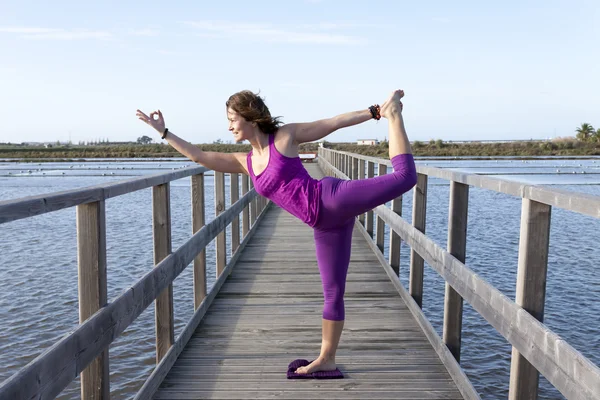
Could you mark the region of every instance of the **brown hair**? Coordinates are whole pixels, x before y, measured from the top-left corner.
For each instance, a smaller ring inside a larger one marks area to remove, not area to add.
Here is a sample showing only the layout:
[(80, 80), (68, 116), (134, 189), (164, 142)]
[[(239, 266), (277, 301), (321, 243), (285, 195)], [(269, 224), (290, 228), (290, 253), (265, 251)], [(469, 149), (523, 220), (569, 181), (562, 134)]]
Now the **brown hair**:
[(279, 119), (281, 117), (272, 117), (268, 108), (260, 96), (248, 90), (243, 90), (230, 96), (226, 103), (226, 107), (231, 109), (242, 116), (247, 122), (255, 122), (263, 133), (270, 134), (275, 134), (282, 123)]

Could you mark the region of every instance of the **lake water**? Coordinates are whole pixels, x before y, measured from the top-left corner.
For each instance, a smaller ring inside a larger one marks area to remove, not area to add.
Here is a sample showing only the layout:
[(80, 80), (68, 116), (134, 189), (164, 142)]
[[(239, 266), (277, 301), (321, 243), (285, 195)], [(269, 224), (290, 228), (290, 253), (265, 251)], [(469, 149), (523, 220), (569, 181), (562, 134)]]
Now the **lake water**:
[[(0, 225), (0, 352), (0, 381), (5, 380), (78, 325), (76, 229), (75, 207)], [(596, 272), (600, 259), (600, 248), (597, 244), (600, 220), (555, 208), (552, 213), (545, 324), (596, 364), (600, 364), (600, 275)], [(521, 199), (487, 190), (470, 188), (466, 264), (510, 298), (514, 299), (517, 265)], [(17, 163), (0, 159), (0, 201), (78, 188), (150, 174), (170, 171), (192, 165), (184, 159), (120, 160), (82, 160), (71, 163)], [(152, 215), (151, 188), (106, 200), (108, 299), (114, 298), (152, 268)], [(417, 163), (587, 193), (600, 196), (600, 158), (558, 158), (527, 160), (505, 158), (495, 159), (451, 159), (419, 158)], [(461, 364), (483, 399), (507, 398), (511, 346), (465, 302)], [(130, 398), (141, 386), (154, 367), (154, 311), (151, 305), (110, 347), (111, 390), (113, 399)], [(426, 233), (441, 246), (446, 247), (449, 185), (445, 180), (429, 179)], [(191, 233), (190, 188), (189, 177), (171, 183), (172, 240), (174, 250), (186, 241)], [(426, 268), (423, 305), (424, 311), (440, 335), (442, 329), (444, 282), (432, 268)], [(193, 314), (192, 270), (188, 267), (174, 283), (176, 337)], [(207, 221), (214, 219), (213, 178), (205, 179)], [(408, 281), (409, 248), (402, 244), (400, 280), (407, 286)], [(208, 288), (214, 284), (214, 242), (207, 249)], [(563, 397), (541, 377), (540, 398), (555, 399)], [(76, 380), (57, 398), (66, 399), (79, 398), (79, 386)], [(404, 196), (403, 217), (411, 221), (412, 191)]]

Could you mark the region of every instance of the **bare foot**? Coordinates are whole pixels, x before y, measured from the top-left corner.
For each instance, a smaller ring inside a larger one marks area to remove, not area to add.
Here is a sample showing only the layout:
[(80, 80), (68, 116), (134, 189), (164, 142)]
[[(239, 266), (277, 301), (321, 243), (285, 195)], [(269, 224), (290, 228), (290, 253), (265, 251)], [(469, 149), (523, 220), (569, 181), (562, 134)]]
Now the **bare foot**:
[(330, 360), (328, 361), (323, 358), (319, 357), (319, 358), (315, 360), (307, 366), (301, 367), (294, 371), (298, 374), (307, 374), (320, 371), (334, 371), (336, 368), (335, 360)]
[(402, 112), (403, 106), (402, 102), (400, 100), (404, 95), (403, 90), (395, 90), (386, 101), (382, 104), (380, 111), (381, 116), (388, 119), (398, 113)]

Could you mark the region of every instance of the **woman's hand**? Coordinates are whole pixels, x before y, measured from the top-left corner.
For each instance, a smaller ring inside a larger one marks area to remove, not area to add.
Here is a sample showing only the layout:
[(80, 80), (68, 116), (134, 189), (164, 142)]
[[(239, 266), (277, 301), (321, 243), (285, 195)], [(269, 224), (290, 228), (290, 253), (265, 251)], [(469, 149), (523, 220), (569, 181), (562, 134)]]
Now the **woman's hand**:
[(160, 110), (150, 113), (150, 116), (148, 116), (138, 109), (136, 115), (138, 118), (146, 123), (157, 131), (162, 135), (165, 129), (165, 122), (162, 114)]

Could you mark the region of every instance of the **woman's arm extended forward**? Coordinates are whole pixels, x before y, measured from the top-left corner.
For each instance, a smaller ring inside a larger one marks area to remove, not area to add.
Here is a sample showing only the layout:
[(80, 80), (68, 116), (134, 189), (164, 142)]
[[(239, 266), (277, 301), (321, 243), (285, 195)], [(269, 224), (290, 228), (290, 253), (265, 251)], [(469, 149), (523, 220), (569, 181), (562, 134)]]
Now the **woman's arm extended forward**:
[[(199, 148), (177, 136), (169, 130), (165, 138), (167, 142), (180, 153), (192, 161), (202, 165), (212, 170), (227, 173), (241, 173), (248, 174), (245, 167), (246, 157), (246, 153), (231, 153), (209, 152), (203, 151)], [(162, 135), (165, 130), (165, 126), (164, 119), (160, 110), (151, 113), (149, 117), (138, 109), (136, 114), (140, 120), (145, 122), (156, 130)], [(155, 115), (159, 117), (156, 120)]]
[(315, 141), (320, 139), (339, 129), (359, 124), (367, 121), (373, 117), (371, 113), (367, 108), (366, 110), (356, 111), (338, 115), (334, 117), (307, 123), (297, 123), (287, 124), (286, 126), (291, 129), (294, 133), (295, 142), (299, 144), (301, 143)]

